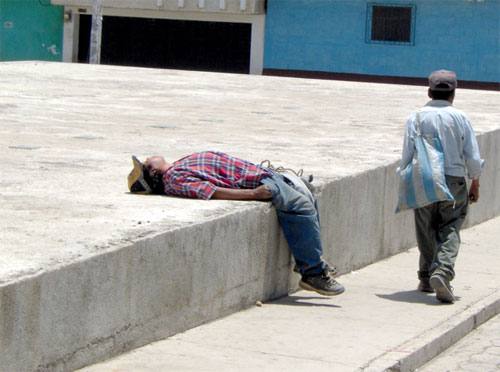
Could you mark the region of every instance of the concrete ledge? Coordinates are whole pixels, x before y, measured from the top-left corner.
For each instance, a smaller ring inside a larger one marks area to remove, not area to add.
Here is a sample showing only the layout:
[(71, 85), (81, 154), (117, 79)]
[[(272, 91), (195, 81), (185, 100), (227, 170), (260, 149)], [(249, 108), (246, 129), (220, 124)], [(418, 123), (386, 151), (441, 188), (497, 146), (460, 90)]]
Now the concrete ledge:
[(278, 249), (279, 232), (274, 213), (266, 204), (212, 221), (154, 236), (115, 250), (1, 287), (2, 329), (2, 370), (71, 370), (79, 366), (176, 333), (249, 306), (255, 299), (276, 297), (288, 293), (288, 257), (285, 245)]
[(496, 242), (500, 236), (500, 216), (486, 222), (463, 231), (461, 251), (456, 266), (457, 275), (453, 283), (458, 300), (452, 305), (440, 303), (433, 294), (419, 292), (416, 288), (418, 282), (415, 271), (418, 264), (419, 254), (416, 248), (395, 255), (344, 275), (340, 279), (347, 289), (345, 295), (329, 298), (305, 291), (298, 291), (278, 300), (268, 302), (134, 350), (106, 361), (83, 368), (82, 372), (134, 371), (151, 372), (160, 370), (203, 371), (273, 371), (303, 370), (347, 372), (366, 370), (381, 371), (387, 368), (410, 370), (474, 328), (473, 319), (478, 325), (499, 310), (498, 305), (500, 274), (493, 262), (497, 262), (500, 257)]
[[(291, 273), (289, 255), (273, 209), (268, 203), (207, 202), (172, 198), (130, 196), (124, 193), (124, 177), (129, 171), (129, 153), (153, 153), (164, 147), (171, 158), (212, 146), (248, 159), (266, 159), (314, 172), (319, 182), (319, 202), (326, 259), (336, 264), (342, 273), (361, 267), (415, 245), (411, 213), (394, 215), (397, 190), (395, 173), (402, 123), (409, 107), (382, 113), (373, 121), (375, 107), (383, 107), (387, 94), (421, 104), (421, 88), (380, 86), (372, 84), (306, 81), (291, 79), (57, 64), (2, 64), (2, 112), (5, 119), (0, 145), (8, 149), (0, 159), (13, 170), (21, 156), (27, 164), (23, 171), (31, 180), (2, 175), (2, 206), (8, 219), (1, 231), (4, 256), (0, 263), (0, 371), (68, 371), (179, 332), (250, 306), (256, 301), (277, 298), (296, 288), (297, 277)], [(497, 97), (490, 92), (463, 92), (481, 112), (473, 112), (481, 126), (479, 140), (488, 165), (482, 180), (482, 201), (471, 209), (469, 224), (474, 224), (500, 214), (500, 198), (494, 191), (500, 189), (500, 132), (496, 112), (488, 104)], [(370, 111), (351, 117), (351, 105), (360, 93)], [(318, 105), (340, 124), (326, 122), (317, 109)], [(256, 106), (251, 113), (237, 109), (250, 101)], [(366, 137), (360, 148), (349, 147), (360, 140), (360, 132)], [(389, 122), (383, 135), (372, 129)], [(183, 114), (184, 124), (169, 124)], [(332, 99), (339, 101), (338, 108), (328, 108)], [(299, 113), (295, 106), (297, 99), (304, 105)], [(245, 125), (258, 122), (258, 131)], [(296, 125), (296, 131), (289, 131), (290, 121)], [(27, 85), (19, 76), (30, 77)], [(191, 138), (189, 147), (182, 139)]]
[(397, 351), (392, 351), (382, 355), (368, 364), (361, 370), (366, 371), (394, 371), (409, 372), (414, 371), (441, 353), (476, 328), (496, 315), (500, 313), (500, 290), (472, 305), (466, 310), (443, 322), (439, 326), (427, 331), (420, 335), (396, 348)]

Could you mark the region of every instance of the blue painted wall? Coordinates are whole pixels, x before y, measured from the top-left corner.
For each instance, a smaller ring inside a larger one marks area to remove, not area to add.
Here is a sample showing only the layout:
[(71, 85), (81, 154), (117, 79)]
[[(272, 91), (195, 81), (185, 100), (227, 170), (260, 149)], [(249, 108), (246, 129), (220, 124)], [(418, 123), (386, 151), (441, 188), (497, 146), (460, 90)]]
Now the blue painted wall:
[[(378, 75), (386, 76), (427, 77), (430, 71), (442, 68), (455, 70), (461, 80), (500, 82), (500, 0), (396, 0), (380, 1), (352, 0), (268, 0), (266, 26), (264, 68)], [(414, 45), (374, 44), (365, 41), (368, 3), (387, 4), (414, 4), (416, 10), (414, 34)]]
[(0, 0), (0, 61), (23, 60), (37, 60), (62, 61), (63, 19), (63, 6), (50, 6), (50, 0)]

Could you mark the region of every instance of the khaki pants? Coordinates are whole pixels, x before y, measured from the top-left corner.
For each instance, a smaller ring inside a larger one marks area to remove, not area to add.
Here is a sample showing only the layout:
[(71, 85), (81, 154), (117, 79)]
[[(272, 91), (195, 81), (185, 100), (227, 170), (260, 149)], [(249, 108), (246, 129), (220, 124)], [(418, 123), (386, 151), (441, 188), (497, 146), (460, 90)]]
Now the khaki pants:
[(455, 277), (454, 267), (460, 244), (460, 229), (467, 214), (468, 202), (468, 192), (466, 182), (464, 178), (458, 177), (446, 176), (446, 182), (451, 192), (455, 199), (455, 202), (438, 202), (423, 208), (415, 209), (415, 218), (417, 242), (420, 253), (420, 258), (418, 275), (420, 279), (428, 278), (434, 274), (440, 275), (451, 281)]

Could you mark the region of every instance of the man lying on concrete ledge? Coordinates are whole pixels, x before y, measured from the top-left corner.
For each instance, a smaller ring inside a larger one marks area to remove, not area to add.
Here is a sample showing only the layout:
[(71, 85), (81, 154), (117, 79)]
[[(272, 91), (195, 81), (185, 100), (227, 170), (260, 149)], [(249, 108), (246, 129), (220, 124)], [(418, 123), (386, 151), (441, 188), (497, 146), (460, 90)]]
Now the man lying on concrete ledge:
[(247, 161), (218, 152), (207, 151), (193, 154), (168, 164), (162, 156), (148, 157), (143, 165), (136, 157), (132, 157), (134, 167), (128, 177), (129, 190), (134, 193), (149, 193), (202, 199), (249, 200), (271, 200), (277, 211), (278, 219), (296, 263), (297, 270), (302, 276), (299, 284), (301, 288), (329, 296), (337, 295), (344, 292), (344, 287), (333, 278), (334, 271), (321, 257), (323, 251), (320, 234), (319, 217), (315, 198), (301, 179), (293, 174), (276, 172), (272, 169), (259, 166)]

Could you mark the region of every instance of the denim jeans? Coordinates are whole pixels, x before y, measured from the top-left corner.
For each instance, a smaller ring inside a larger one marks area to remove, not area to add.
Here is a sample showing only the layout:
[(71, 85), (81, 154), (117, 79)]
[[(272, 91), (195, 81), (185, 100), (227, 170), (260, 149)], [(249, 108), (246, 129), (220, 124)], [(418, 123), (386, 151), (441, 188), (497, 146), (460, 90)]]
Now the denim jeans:
[(454, 267), (460, 244), (460, 229), (463, 223), (467, 213), (468, 203), (468, 193), (465, 179), (461, 177), (446, 176), (446, 182), (455, 200), (451, 202), (447, 201), (439, 202), (435, 203), (423, 208), (415, 209), (415, 220), (417, 241), (420, 254), (419, 270), (418, 275), (420, 279), (428, 278), (434, 274), (440, 275), (451, 281), (455, 277)]
[(269, 188), (272, 194), (272, 203), (276, 208), (279, 221), (290, 250), (302, 275), (314, 275), (323, 271), (325, 264), (321, 257), (323, 252), (321, 241), (320, 230), (319, 217), (316, 200), (307, 187), (300, 178), (294, 175), (276, 173), (271, 171), (272, 176), (264, 179), (260, 182)]

